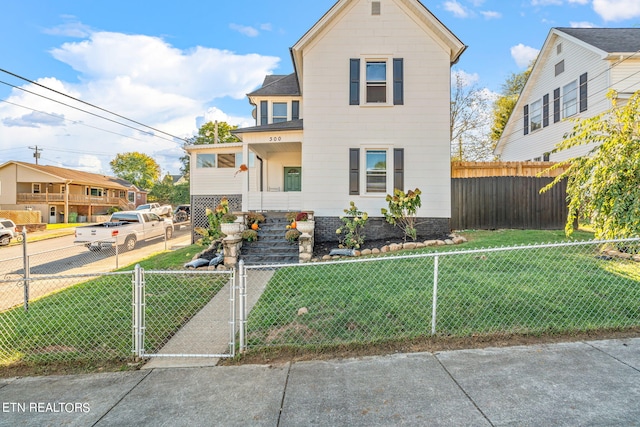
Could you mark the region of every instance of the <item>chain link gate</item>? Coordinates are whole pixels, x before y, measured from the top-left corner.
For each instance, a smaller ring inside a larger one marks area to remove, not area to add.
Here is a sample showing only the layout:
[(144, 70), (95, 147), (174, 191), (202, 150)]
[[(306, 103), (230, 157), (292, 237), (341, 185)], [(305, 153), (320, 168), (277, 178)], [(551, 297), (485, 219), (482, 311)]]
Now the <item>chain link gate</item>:
[(133, 293), (132, 297), (133, 311), (132, 325), (133, 353), (140, 358), (227, 358), (235, 356), (236, 336), (236, 271), (145, 271), (137, 265), (133, 277)]

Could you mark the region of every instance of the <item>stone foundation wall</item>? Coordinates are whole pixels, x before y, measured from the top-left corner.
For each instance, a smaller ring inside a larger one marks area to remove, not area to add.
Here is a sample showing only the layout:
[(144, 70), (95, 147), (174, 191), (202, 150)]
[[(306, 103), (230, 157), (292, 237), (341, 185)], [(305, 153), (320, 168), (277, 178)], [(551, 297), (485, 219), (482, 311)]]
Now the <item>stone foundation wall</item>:
[[(438, 239), (451, 233), (450, 222), (450, 218), (417, 218), (417, 230), (418, 240), (434, 239)], [(370, 217), (364, 231), (367, 240), (383, 240), (402, 239), (404, 235), (401, 229), (390, 224), (383, 218), (374, 218)], [(343, 225), (339, 217), (325, 217), (315, 216), (315, 242), (338, 242), (338, 237), (335, 231)]]

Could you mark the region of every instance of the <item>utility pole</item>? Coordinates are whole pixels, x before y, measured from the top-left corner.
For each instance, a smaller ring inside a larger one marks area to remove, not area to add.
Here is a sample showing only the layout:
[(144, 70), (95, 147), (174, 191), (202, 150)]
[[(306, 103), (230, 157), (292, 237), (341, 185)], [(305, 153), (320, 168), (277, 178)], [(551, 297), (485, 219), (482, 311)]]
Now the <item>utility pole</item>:
[(30, 149), (35, 150), (33, 156), (35, 159), (35, 164), (38, 165), (38, 160), (40, 157), (40, 152), (44, 150), (41, 147), (40, 149), (37, 145), (34, 147), (27, 147)]

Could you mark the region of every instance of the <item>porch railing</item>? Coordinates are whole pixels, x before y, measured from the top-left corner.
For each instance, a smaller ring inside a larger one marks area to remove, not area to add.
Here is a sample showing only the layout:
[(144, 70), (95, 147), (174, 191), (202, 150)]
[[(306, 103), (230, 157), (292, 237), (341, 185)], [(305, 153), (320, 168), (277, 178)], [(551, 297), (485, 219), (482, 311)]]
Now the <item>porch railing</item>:
[[(128, 200), (117, 197), (101, 196), (93, 196), (74, 194), (69, 194), (68, 199), (69, 203), (75, 205), (94, 205), (117, 206), (124, 206), (129, 204)], [(65, 195), (58, 193), (17, 193), (17, 203), (37, 204), (38, 203), (65, 203)]]

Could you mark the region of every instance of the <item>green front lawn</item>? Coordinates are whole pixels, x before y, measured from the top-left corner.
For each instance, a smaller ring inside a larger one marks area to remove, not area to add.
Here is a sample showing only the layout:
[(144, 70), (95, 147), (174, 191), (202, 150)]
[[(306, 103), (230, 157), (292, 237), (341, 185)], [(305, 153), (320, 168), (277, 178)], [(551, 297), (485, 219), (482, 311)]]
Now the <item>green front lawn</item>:
[[(596, 245), (567, 248), (521, 249), (505, 252), (486, 252), (440, 256), (438, 266), (437, 321), (436, 332), (437, 336), (469, 336), (473, 334), (508, 333), (536, 334), (622, 328), (640, 325), (640, 268), (635, 261), (601, 258)], [(258, 303), (249, 316), (248, 333), (250, 349), (268, 346), (340, 345), (352, 343), (381, 342), (427, 336), (431, 335), (434, 274), (434, 257), (382, 260), (357, 263), (345, 262), (280, 269), (275, 273)], [(463, 251), (494, 246), (508, 246), (566, 240), (562, 232), (505, 230), (463, 233), (470, 241), (459, 247), (428, 248), (412, 252)], [(591, 233), (578, 233), (573, 239), (591, 239)], [(298, 315), (298, 309), (305, 307), (308, 314)]]

